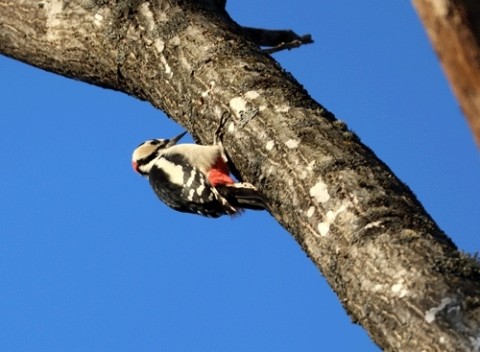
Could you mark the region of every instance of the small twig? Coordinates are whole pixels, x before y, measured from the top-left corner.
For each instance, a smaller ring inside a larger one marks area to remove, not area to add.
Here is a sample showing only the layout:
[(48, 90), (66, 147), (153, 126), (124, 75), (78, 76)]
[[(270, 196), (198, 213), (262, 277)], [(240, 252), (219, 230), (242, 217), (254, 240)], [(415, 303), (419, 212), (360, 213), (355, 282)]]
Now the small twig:
[(305, 44), (313, 43), (313, 40), (310, 34), (300, 36), (291, 30), (272, 30), (246, 27), (242, 27), (243, 33), (259, 46), (270, 47), (261, 50), (266, 53), (274, 53), (286, 49), (290, 49), (299, 47)]
[[(294, 40), (294, 41), (287, 43), (281, 43), (276, 46), (271, 48), (264, 49), (260, 50), (265, 53), (270, 54), (281, 51), (286, 49), (288, 50), (302, 46), (304, 44), (311, 43), (314, 41), (306, 42), (298, 40)], [(309, 35), (305, 35), (309, 37), (311, 36)]]

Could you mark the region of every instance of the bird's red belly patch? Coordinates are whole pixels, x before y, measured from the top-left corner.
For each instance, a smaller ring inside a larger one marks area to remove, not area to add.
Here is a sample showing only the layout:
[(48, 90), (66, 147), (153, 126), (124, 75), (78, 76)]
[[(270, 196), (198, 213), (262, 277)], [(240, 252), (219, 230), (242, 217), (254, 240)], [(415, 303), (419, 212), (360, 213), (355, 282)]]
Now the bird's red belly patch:
[(220, 184), (233, 184), (234, 180), (229, 176), (229, 172), (228, 167), (225, 162), (221, 159), (219, 158), (214, 165), (213, 165), (208, 174), (208, 179), (210, 183), (213, 187)]

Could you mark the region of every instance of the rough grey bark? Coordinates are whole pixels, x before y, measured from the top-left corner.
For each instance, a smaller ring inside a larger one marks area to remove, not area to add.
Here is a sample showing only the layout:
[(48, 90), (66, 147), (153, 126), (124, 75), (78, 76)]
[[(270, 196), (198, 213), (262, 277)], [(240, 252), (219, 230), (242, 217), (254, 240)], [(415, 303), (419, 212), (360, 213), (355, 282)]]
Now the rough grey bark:
[(184, 126), (201, 142), (209, 144), (221, 115), (230, 114), (225, 128), (224, 143), (241, 177), (257, 185), (271, 202), (273, 215), (293, 236), (325, 276), (353, 320), (363, 325), (376, 343), (386, 350), (419, 351), (471, 351), (480, 349), (480, 269), (476, 261), (463, 255), (433, 221), (409, 189), (340, 121), (309, 97), (308, 93), (271, 58), (242, 36), (239, 28), (217, 4), (222, 2), (159, 0), (144, 1), (82, 0), (0, 0), (0, 53), (53, 72), (101, 86), (115, 89), (148, 101)]
[(480, 1), (476, 0), (411, 0), (415, 7), (424, 25), (454, 92), (466, 117), (478, 146), (480, 147)]

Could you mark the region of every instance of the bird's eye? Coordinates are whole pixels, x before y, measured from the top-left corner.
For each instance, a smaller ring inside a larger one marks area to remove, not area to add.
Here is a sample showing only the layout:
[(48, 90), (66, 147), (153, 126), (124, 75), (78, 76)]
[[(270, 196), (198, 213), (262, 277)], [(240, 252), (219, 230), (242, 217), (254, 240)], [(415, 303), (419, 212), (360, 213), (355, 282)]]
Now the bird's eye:
[(156, 140), (151, 140), (150, 142), (150, 146), (151, 144), (152, 146), (160, 144), (160, 141)]

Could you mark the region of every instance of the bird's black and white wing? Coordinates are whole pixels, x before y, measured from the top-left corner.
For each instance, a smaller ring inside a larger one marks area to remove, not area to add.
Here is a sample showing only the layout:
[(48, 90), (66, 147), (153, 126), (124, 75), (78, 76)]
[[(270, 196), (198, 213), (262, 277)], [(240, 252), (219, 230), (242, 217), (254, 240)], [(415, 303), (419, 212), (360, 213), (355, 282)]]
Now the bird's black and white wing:
[(182, 154), (170, 153), (168, 154), (160, 155), (153, 165), (148, 176), (150, 184), (159, 198), (170, 207), (178, 211), (189, 213), (194, 213), (210, 217), (218, 217), (222, 215), (232, 215), (238, 212), (238, 209), (229, 204), (227, 200), (214, 188), (209, 184), (206, 176), (198, 169), (192, 166)]

